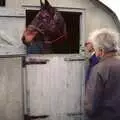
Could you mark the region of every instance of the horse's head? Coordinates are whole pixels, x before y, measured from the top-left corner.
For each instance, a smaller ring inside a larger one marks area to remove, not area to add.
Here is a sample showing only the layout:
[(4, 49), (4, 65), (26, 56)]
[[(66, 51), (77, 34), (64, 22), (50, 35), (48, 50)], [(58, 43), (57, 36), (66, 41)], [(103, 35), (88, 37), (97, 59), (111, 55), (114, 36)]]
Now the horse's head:
[(42, 3), (42, 0), (40, 0), (41, 6), (41, 8), (36, 16), (32, 21), (31, 24), (28, 25), (24, 32), (22, 37), (23, 43), (28, 43), (32, 41), (38, 33), (43, 34), (44, 33), (43, 26), (44, 28), (43, 24), (43, 21), (48, 19), (49, 18), (50, 20), (50, 13), (49, 15), (50, 8), (51, 8), (49, 3), (45, 0), (45, 4)]
[(28, 26), (24, 32), (22, 39), (24, 44), (29, 45), (27, 46), (32, 46), (33, 44), (37, 44), (37, 45), (42, 43), (43, 45), (42, 49), (43, 48), (48, 49), (48, 51), (52, 51), (50, 50), (56, 47), (57, 48), (59, 48), (55, 46), (60, 46), (64, 40), (65, 38), (66, 28), (65, 24), (64, 19), (61, 14), (61, 13), (56, 10), (56, 8), (52, 7), (47, 0), (45, 0), (45, 1), (44, 5), (41, 0), (41, 8), (35, 17), (32, 21)]
[(52, 23), (50, 22), (54, 22), (54, 17), (56, 10), (56, 9), (49, 4), (47, 0), (45, 0), (45, 4), (44, 5), (41, 0), (41, 4), (41, 8), (37, 15), (36, 16), (28, 27), (29, 28), (35, 30), (36, 30), (40, 33), (44, 35), (45, 33), (45, 32), (49, 29), (47, 28), (52, 26)]
[(52, 7), (47, 0), (45, 0), (45, 3), (42, 3), (42, 1), (40, 1), (41, 5), (41, 8), (36, 16), (32, 21), (30, 25), (28, 25), (28, 26), (24, 32), (22, 39), (24, 43), (28, 43), (32, 41), (33, 41), (37, 34), (43, 35), (45, 39), (45, 40), (50, 41), (56, 39), (56, 38), (61, 36), (62, 34), (63, 36), (65, 26), (63, 17), (61, 16), (60, 12), (57, 11), (56, 8)]

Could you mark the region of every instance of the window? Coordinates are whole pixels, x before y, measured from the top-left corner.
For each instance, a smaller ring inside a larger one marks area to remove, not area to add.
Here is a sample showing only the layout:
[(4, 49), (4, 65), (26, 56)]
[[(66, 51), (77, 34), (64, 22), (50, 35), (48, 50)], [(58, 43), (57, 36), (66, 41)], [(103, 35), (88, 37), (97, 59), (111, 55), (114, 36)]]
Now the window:
[(5, 4), (5, 0), (0, 0), (0, 6), (3, 6), (4, 8)]
[(79, 53), (79, 47), (80, 33), (80, 13), (70, 12), (62, 12), (62, 16), (63, 16), (66, 23), (68, 37), (68, 41), (70, 41), (69, 44), (70, 48), (69, 46), (69, 49), (68, 53)]
[[(62, 16), (63, 16), (66, 23), (67, 33), (67, 40), (68, 42), (64, 44), (63, 45), (62, 47), (60, 46), (59, 50), (54, 53), (62, 53), (60, 54), (65, 53), (79, 53), (80, 45), (79, 46), (80, 38), (80, 17), (81, 13), (75, 12), (61, 12)], [(38, 12), (38, 10), (27, 10), (26, 13), (26, 26), (30, 24), (32, 20)]]

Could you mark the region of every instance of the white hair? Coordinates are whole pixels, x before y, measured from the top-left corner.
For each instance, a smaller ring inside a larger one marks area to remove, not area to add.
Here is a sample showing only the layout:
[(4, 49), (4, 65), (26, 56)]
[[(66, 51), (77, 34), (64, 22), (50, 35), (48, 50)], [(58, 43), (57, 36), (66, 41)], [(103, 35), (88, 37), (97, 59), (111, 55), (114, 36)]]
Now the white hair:
[(119, 44), (118, 46), (119, 38), (119, 34), (113, 30), (105, 28), (101, 28), (103, 29), (96, 30), (91, 33), (89, 37), (89, 40), (91, 40), (95, 49), (103, 49), (104, 51), (105, 52), (118, 51), (119, 47), (118, 48)]

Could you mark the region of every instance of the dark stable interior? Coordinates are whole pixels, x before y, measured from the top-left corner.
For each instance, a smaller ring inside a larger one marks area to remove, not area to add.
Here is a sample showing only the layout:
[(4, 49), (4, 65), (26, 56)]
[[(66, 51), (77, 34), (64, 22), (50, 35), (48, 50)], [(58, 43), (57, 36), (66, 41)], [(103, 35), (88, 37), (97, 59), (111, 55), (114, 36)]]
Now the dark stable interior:
[[(79, 49), (80, 45), (79, 46), (80, 34), (80, 14), (82, 13), (70, 12), (61, 12), (61, 13), (64, 18), (66, 25), (67, 34), (67, 38), (66, 42), (61, 46), (63, 47), (55, 46), (60, 50), (54, 51), (54, 53), (63, 54), (61, 53), (65, 54), (63, 53), (67, 54), (74, 53), (79, 53)], [(39, 11), (37, 10), (26, 10), (26, 26), (28, 26)]]

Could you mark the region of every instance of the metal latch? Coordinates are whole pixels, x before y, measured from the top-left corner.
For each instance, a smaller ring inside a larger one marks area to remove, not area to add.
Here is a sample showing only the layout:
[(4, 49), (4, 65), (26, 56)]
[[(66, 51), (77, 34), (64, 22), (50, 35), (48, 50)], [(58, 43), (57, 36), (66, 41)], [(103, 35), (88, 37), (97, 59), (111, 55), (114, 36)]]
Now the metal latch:
[(47, 64), (47, 62), (51, 61), (48, 59), (35, 59), (31, 58), (31, 59), (28, 60), (30, 61), (25, 61), (25, 65), (38, 64)]
[(84, 61), (86, 59), (84, 58), (64, 58), (64, 61)]

